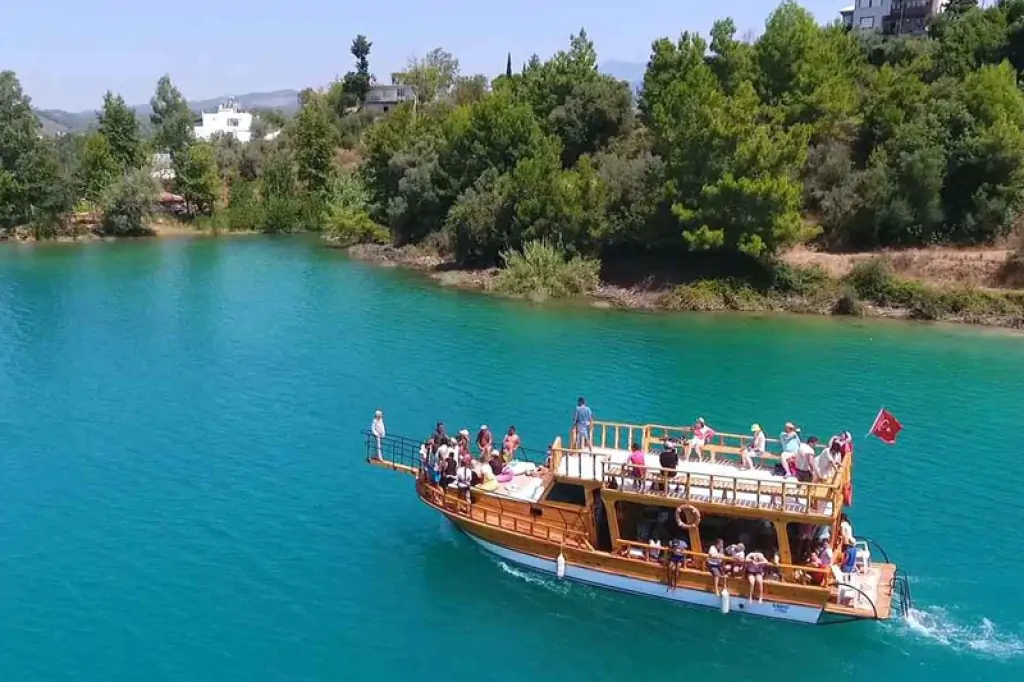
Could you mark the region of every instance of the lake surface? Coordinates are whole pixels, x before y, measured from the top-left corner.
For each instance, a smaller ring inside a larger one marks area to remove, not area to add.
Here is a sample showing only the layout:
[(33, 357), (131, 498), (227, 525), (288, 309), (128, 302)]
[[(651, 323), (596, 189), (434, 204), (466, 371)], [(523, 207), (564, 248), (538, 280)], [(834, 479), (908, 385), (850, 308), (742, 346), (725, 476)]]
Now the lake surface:
[[(0, 680), (247, 680), (556, 680), (793, 679), (840, 674), (847, 679), (1005, 680), (1024, 674), (1024, 571), (1021, 558), (1024, 337), (975, 329), (793, 317), (663, 316), (522, 304), (438, 289), (415, 275), (359, 264), (304, 238), (256, 238), (0, 247)], [(361, 431), (380, 407), (392, 433), (420, 437), (442, 418), (450, 428), (517, 425), (527, 446), (542, 448), (567, 426), (576, 396), (585, 394), (599, 419), (686, 424), (700, 414), (721, 431), (742, 431), (757, 420), (773, 434), (789, 418), (822, 437), (846, 427), (858, 437), (854, 529), (881, 542), (911, 577), (918, 613), (910, 621), (807, 627), (700, 611), (552, 580), (501, 565), (415, 500), (411, 479), (364, 465)], [(895, 447), (862, 437), (883, 404), (907, 427)]]

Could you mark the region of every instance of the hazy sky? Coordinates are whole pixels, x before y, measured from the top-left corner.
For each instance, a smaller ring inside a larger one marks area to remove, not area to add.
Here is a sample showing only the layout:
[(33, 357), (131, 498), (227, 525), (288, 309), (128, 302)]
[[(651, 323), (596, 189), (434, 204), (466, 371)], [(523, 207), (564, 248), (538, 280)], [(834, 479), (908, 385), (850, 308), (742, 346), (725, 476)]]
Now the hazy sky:
[[(441, 45), (459, 58), (464, 73), (502, 73), (509, 50), (517, 67), (534, 52), (545, 58), (567, 44), (569, 35), (583, 26), (595, 42), (600, 61), (617, 60), (645, 62), (652, 39), (663, 36), (676, 37), (684, 29), (707, 32), (715, 18), (733, 16), (742, 34), (751, 29), (759, 32), (778, 0), (733, 0), (692, 3), (679, 0), (510, 0), (492, 3), (467, 0), (392, 0), (385, 2), (355, 2), (351, 0), (225, 1), (174, 0), (160, 4), (138, 0), (0, 0), (0, 69), (14, 69), (37, 108), (96, 109), (106, 89), (118, 91), (132, 104), (147, 102), (160, 75), (167, 72), (190, 100), (251, 92), (322, 85), (351, 69), (350, 40), (360, 32), (372, 40), (371, 69), (382, 80), (401, 67), (408, 57)], [(835, 20), (844, 1), (808, 0), (802, 3), (822, 22)]]

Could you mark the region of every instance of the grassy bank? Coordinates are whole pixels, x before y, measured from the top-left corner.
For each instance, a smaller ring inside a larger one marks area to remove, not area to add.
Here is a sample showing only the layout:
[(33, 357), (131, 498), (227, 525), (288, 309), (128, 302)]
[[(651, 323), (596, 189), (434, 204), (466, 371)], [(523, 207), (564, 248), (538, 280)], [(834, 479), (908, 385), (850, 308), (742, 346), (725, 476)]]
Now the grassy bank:
[(536, 245), (520, 255), (512, 254), (505, 258), (506, 267), (483, 270), (459, 269), (430, 248), (362, 245), (347, 249), (353, 257), (381, 264), (422, 270), (443, 285), (541, 301), (552, 298), (579, 298), (597, 305), (635, 309), (674, 311), (715, 311), (782, 312), (828, 315), (884, 317), (964, 323), (1024, 329), (1024, 291), (985, 289), (966, 283), (940, 284), (898, 276), (889, 257), (859, 258), (839, 277), (820, 265), (796, 265), (781, 263), (768, 272), (752, 276), (698, 276), (686, 281), (671, 284), (652, 276), (615, 277), (609, 281), (598, 262), (581, 259), (566, 261), (552, 249)]

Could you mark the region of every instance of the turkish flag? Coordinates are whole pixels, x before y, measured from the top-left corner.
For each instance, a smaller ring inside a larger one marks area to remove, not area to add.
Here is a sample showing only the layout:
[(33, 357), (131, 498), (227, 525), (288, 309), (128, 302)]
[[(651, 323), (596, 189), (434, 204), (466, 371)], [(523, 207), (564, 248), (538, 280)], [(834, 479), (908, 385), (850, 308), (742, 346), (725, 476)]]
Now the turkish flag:
[(894, 415), (885, 409), (881, 409), (876, 418), (870, 430), (870, 434), (875, 436), (887, 444), (891, 444), (895, 443), (897, 435), (903, 428), (901, 423), (896, 419)]

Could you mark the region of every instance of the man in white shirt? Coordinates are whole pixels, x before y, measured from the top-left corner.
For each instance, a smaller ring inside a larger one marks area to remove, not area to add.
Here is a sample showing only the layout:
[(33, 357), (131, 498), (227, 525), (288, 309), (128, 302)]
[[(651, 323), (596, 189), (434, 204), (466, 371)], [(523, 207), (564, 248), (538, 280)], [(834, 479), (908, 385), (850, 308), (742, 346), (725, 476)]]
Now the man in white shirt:
[(797, 479), (802, 482), (811, 482), (813, 478), (815, 452), (814, 447), (819, 441), (816, 437), (812, 436), (805, 442), (801, 442), (798, 447), (797, 453), (795, 458), (796, 474)]

